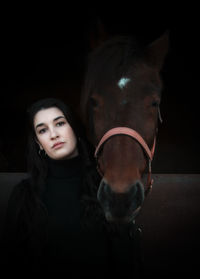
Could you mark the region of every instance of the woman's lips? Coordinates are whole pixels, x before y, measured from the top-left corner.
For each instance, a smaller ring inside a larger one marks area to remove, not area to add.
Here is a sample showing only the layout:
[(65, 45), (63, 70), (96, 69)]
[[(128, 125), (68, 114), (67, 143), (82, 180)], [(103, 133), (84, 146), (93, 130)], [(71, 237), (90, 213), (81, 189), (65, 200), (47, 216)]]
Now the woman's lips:
[(55, 143), (53, 146), (54, 150), (55, 149), (61, 148), (64, 144), (64, 142), (58, 142), (60, 143)]

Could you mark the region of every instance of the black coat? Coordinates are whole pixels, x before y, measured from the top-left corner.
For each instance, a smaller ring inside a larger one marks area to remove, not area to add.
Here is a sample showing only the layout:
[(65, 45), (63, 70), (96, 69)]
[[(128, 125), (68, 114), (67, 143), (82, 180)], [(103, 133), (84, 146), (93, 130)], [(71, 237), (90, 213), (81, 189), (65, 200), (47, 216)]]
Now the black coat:
[[(66, 274), (73, 273), (73, 275), (81, 274), (101, 277), (110, 273), (113, 275), (136, 275), (141, 270), (140, 239), (140, 230), (132, 223), (122, 227), (109, 223), (105, 220), (104, 215), (95, 197), (88, 197), (87, 193), (83, 193), (81, 200), (81, 235), (84, 235), (82, 250), (83, 252), (82, 259), (86, 259), (75, 263), (70, 263), (66, 268)], [(45, 259), (44, 252), (44, 248), (47, 241), (47, 219), (48, 213), (44, 204), (38, 195), (33, 195), (28, 178), (16, 186), (13, 191), (9, 200), (5, 226), (3, 237), (2, 257), (3, 267), (7, 273), (10, 271), (19, 274), (41, 273), (48, 274), (49, 264)], [(100, 251), (103, 245), (106, 247), (106, 250)], [(60, 270), (55, 269), (57, 273)], [(105, 255), (101, 255), (105, 252)]]

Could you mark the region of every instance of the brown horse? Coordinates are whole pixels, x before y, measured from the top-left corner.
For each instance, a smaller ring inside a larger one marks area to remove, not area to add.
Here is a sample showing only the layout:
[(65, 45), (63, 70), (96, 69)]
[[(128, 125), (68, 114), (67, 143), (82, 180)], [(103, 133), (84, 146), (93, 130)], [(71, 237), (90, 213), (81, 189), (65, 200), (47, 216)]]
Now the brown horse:
[[(161, 100), (162, 82), (160, 74), (168, 48), (168, 32), (167, 32), (148, 46), (140, 48), (132, 37), (125, 36), (119, 36), (109, 39), (91, 53), (89, 58), (84, 87), (81, 99), (81, 106), (82, 114), (87, 130), (89, 138), (96, 147), (95, 155), (98, 162), (98, 168), (102, 176), (97, 196), (100, 203), (103, 208), (108, 221), (123, 222), (131, 222), (139, 212), (145, 197), (145, 191), (151, 188), (152, 183), (151, 178), (151, 164), (155, 147), (158, 122), (160, 115), (159, 105)], [(144, 186), (142, 178), (148, 166), (148, 171), (147, 186)]]

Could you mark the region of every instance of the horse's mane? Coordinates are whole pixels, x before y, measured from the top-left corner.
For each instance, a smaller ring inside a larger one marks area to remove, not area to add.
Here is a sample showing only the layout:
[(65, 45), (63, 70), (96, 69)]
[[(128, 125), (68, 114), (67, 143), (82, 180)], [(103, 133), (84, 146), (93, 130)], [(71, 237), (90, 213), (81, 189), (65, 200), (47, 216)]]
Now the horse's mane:
[(122, 75), (126, 74), (133, 62), (133, 60), (138, 52), (140, 46), (134, 38), (130, 36), (115, 36), (108, 40), (103, 43), (88, 56), (88, 61), (87, 68), (85, 76), (83, 90), (81, 100), (81, 104), (82, 112), (84, 111), (87, 100), (93, 90), (97, 92), (103, 88), (104, 88), (105, 84), (110, 84), (114, 81), (118, 80)]

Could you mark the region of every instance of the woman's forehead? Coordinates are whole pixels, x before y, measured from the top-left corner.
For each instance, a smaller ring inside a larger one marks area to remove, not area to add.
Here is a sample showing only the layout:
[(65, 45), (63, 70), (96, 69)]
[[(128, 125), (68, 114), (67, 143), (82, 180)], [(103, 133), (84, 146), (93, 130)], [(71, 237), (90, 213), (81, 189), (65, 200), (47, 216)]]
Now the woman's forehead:
[(38, 122), (46, 123), (51, 122), (56, 118), (59, 116), (61, 116), (65, 117), (63, 113), (59, 108), (55, 107), (50, 107), (52, 108), (48, 108), (42, 109), (35, 114), (34, 119), (34, 126), (38, 124), (40, 123)]

